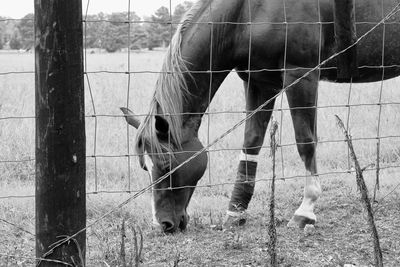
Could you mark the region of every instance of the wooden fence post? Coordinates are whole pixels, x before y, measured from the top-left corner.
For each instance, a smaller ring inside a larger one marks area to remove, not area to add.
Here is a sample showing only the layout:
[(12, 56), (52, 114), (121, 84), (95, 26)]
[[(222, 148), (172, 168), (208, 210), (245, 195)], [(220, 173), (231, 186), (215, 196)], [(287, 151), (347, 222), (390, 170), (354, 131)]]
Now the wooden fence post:
[(82, 0), (34, 0), (35, 14), (35, 49), (36, 121), (36, 246), (36, 257), (46, 259), (37, 261), (39, 266), (53, 266), (57, 265), (54, 260), (61, 261), (76, 266), (85, 266), (85, 253), (86, 235), (84, 231), (68, 242), (51, 249), (51, 245), (63, 238), (69, 236), (86, 227), (86, 196), (85, 183), (86, 161), (83, 59)]
[(360, 192), (361, 196), (361, 201), (367, 215), (367, 221), (369, 225), (371, 231), (371, 235), (373, 239), (374, 252), (375, 260), (375, 267), (383, 267), (383, 260), (382, 251), (380, 246), (380, 242), (374, 218), (374, 214), (370, 200), (368, 194), (368, 189), (365, 183), (363, 175), (363, 170), (360, 165), (356, 156), (352, 142), (351, 136), (338, 115), (335, 115), (339, 126), (343, 132), (350, 151), (350, 154), (354, 162), (355, 169), (356, 173), (356, 178), (357, 186)]

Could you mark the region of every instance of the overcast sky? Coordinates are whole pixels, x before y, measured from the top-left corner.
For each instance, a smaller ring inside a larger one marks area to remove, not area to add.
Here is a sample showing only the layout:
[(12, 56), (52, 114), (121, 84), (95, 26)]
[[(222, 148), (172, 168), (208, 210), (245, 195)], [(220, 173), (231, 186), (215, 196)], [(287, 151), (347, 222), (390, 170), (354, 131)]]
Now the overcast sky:
[[(18, 19), (29, 13), (33, 13), (33, 9), (34, 0), (0, 0), (0, 16), (4, 16)], [(183, 0), (131, 0), (131, 10), (135, 11), (140, 17), (147, 15), (153, 14), (155, 10), (162, 6), (165, 6), (169, 8), (171, 2), (173, 10), (176, 5), (185, 1)], [(107, 13), (127, 11), (128, 9), (128, 0), (90, 0), (88, 14), (95, 14), (101, 12)], [(83, 9), (85, 13), (88, 0), (82, 0), (83, 4)]]

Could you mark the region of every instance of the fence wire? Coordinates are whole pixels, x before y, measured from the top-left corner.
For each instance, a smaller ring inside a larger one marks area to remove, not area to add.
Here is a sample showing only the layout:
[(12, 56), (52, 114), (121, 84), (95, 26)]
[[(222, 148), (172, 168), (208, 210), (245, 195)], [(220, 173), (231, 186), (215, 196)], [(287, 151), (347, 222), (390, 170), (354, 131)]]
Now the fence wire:
[[(96, 219), (86, 227), (73, 235), (61, 240), (54, 248), (72, 239), (80, 233), (94, 226), (103, 219), (149, 190), (165, 179), (182, 166), (203, 152), (207, 151), (209, 155), (208, 183), (195, 186), (195, 188), (209, 188), (235, 184), (235, 182), (213, 182), (212, 175), (212, 168), (210, 159), (214, 152), (233, 151), (241, 151), (243, 147), (225, 148), (215, 148), (217, 144), (258, 112), (269, 112), (263, 108), (272, 101), (313, 72), (318, 71), (320, 77), (321, 70), (334, 69), (322, 67), (324, 64), (350, 49), (353, 45), (336, 53), (325, 60), (321, 61), (322, 33), (322, 25), (331, 24), (335, 22), (322, 22), (320, 15), (320, 8), (318, 0), (319, 22), (288, 22), (286, 15), (286, 1), (284, 0), (284, 21), (280, 22), (215, 22), (211, 20), (207, 22), (195, 22), (191, 24), (205, 24), (210, 25), (211, 42), (210, 47), (210, 63), (209, 70), (201, 71), (191, 71), (191, 73), (206, 73), (210, 75), (209, 109), (204, 114), (208, 122), (205, 148), (200, 151), (193, 151), (194, 155), (155, 181), (142, 188), (136, 189), (131, 186), (132, 175), (131, 170), (132, 161), (141, 155), (130, 150), (130, 127), (126, 125), (126, 139), (127, 147), (125, 152), (120, 154), (102, 154), (98, 152), (99, 119), (106, 118), (122, 119), (124, 115), (102, 114), (97, 111), (94, 91), (95, 89), (91, 81), (91, 76), (97, 74), (125, 74), (127, 81), (125, 106), (130, 107), (130, 96), (135, 94), (135, 75), (142, 74), (161, 74), (162, 72), (146, 70), (132, 70), (131, 61), (131, 25), (135, 24), (160, 23), (146, 20), (135, 20), (131, 18), (132, 5), (131, 0), (127, 1), (127, 17), (125, 21), (102, 20), (87, 20), (90, 6), (90, 0), (88, 0), (83, 19), (84, 31), (84, 44), (87, 44), (87, 23), (119, 23), (128, 25), (127, 67), (125, 71), (93, 70), (88, 70), (88, 48), (84, 52), (84, 62), (85, 70), (84, 75), (90, 99), (91, 114), (87, 114), (86, 118), (94, 120), (93, 148), (87, 154), (87, 160), (93, 160), (94, 184), (93, 190), (87, 192), (88, 195), (95, 194), (106, 194), (127, 193), (131, 194), (128, 198)], [(257, 25), (285, 25), (285, 47), (283, 68), (250, 70), (252, 41), (251, 30), (249, 41), (248, 69), (243, 71), (233, 70), (212, 70), (213, 50), (213, 27), (220, 24), (247, 25), (251, 28)], [(284, 79), (288, 71), (304, 70), (305, 74), (287, 86), (282, 87), (281, 92), (261, 105), (251, 112), (222, 110), (211, 111), (211, 86), (212, 76), (216, 73), (229, 72), (248, 73), (248, 87), (251, 74), (272, 70), (284, 72)], [(400, 164), (393, 164), (383, 165), (381, 161), (381, 141), (386, 139), (391, 140), (399, 139), (400, 135), (382, 135), (382, 108), (388, 106), (400, 106), (400, 101), (383, 102), (383, 82), (385, 75), (385, 68), (398, 68), (400, 65), (384, 66), (384, 51), (383, 49), (381, 66), (359, 66), (360, 70), (366, 68), (371, 69), (375, 68), (383, 69), (381, 83), (379, 87), (379, 98), (377, 103), (363, 103), (351, 104), (352, 89), (352, 82), (349, 88), (346, 104), (336, 105), (316, 105), (307, 108), (320, 110), (324, 109), (343, 108), (347, 110), (346, 123), (347, 130), (351, 127), (350, 116), (351, 112), (360, 107), (378, 107), (377, 134), (372, 137), (355, 137), (352, 141), (376, 141), (376, 160), (374, 165), (364, 171), (375, 172), (377, 177), (376, 184), (379, 185), (378, 180), (380, 171), (386, 169), (400, 169)], [(304, 68), (286, 69), (288, 25), (318, 25), (320, 33), (318, 60), (319, 64), (312, 68)], [(100, 158), (125, 158), (128, 188), (124, 190), (99, 190), (99, 162)], [(285, 155), (283, 147), (296, 147), (296, 142), (286, 143), (282, 142), (284, 111), (289, 111), (297, 108), (284, 108), (283, 97), (272, 111), (280, 115), (280, 133), (278, 148), (280, 149), (281, 167), (282, 173), (275, 178), (278, 181), (301, 179), (306, 175), (285, 176)], [(211, 116), (220, 114), (229, 115), (239, 114), (245, 116), (214, 140), (210, 138), (210, 132), (212, 127)], [(383, 24), (383, 36), (385, 36), (385, 25), (400, 25), (400, 22), (386, 21), (399, 12), (400, 3), (395, 6), (391, 12), (385, 15), (382, 0), (382, 20), (378, 22), (357, 22), (357, 25), (374, 25), (371, 29), (357, 39), (356, 44), (366, 37), (379, 26)], [(350, 174), (355, 172), (351, 166), (350, 160), (347, 160), (347, 169), (340, 169), (317, 173), (321, 178), (337, 174)], [(34, 155), (22, 159), (8, 158), (4, 154), (0, 159), (0, 164), (13, 164), (35, 162)], [(0, 121), (33, 120), (36, 116), (4, 116), (0, 115)], [(6, 76), (26, 74), (34, 75), (34, 71), (2, 71), (0, 76)], [(375, 212), (384, 206), (383, 201), (399, 187), (400, 182), (387, 194), (380, 198), (380, 203), (375, 208)], [(20, 198), (33, 198), (35, 195), (0, 195), (0, 200)], [(170, 32), (170, 39), (172, 39), (173, 25), (180, 25), (172, 21), (172, 5), (171, 0), (169, 2), (170, 21), (164, 24), (171, 25)], [(10, 225), (32, 235), (31, 232), (0, 217), (0, 222)], [(329, 143), (345, 143), (345, 139), (320, 140), (316, 143), (320, 144)], [(257, 178), (255, 183), (270, 182), (272, 178)], [(195, 115), (195, 113), (181, 113), (170, 116)], [(0, 254), (4, 256), (18, 258), (21, 256), (16, 255)], [(267, 144), (256, 148), (271, 149)], [(189, 186), (181, 186), (173, 189), (191, 188)], [(144, 117), (148, 115), (140, 112), (137, 116)], [(212, 14), (212, 0), (209, 6), (210, 14)], [(15, 19), (1, 19), (0, 22), (10, 21)], [(384, 42), (385, 38), (382, 38), (382, 47), (385, 47)], [(172, 184), (169, 188), (160, 190), (172, 190)], [(188, 151), (176, 152), (183, 153)]]

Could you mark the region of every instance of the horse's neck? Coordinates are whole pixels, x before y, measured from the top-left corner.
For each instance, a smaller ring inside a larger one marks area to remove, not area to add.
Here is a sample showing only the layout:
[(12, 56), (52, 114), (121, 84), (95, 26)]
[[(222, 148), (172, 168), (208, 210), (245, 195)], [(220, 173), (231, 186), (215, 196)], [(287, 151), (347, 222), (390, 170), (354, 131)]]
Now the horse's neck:
[[(228, 5), (227, 1), (216, 0), (212, 1), (212, 5), (201, 9), (201, 14), (197, 14), (189, 25), (182, 34), (182, 43), (181, 50), (183, 59), (187, 62), (187, 66), (192, 75), (185, 75), (190, 94), (186, 99), (184, 106), (184, 112), (203, 114), (206, 110), (218, 89), (225, 78), (228, 74), (235, 66), (233, 59), (234, 52), (233, 48), (235, 25), (217, 23), (223, 21), (239, 21), (240, 11), (240, 7), (244, 2), (232, 0)], [(219, 72), (223, 70), (229, 71)]]

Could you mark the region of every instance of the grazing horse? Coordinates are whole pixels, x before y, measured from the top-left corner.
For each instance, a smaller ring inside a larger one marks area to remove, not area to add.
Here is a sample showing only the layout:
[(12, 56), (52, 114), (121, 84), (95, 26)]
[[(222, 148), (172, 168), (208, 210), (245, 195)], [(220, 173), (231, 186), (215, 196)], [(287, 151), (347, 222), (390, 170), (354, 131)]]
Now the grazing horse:
[[(280, 92), (284, 88), (291, 85), (285, 92), (290, 106), (298, 152), (305, 165), (306, 173), (303, 201), (290, 221), (289, 226), (303, 227), (316, 221), (314, 206), (321, 193), (316, 163), (316, 111), (318, 80), (323, 79), (333, 82), (337, 81), (336, 59), (331, 60), (316, 70), (311, 69), (335, 53), (333, 0), (203, 0), (196, 3), (184, 17), (172, 40), (157, 81), (148, 116), (140, 123), (128, 109), (123, 109), (128, 123), (138, 128), (136, 148), (140, 156), (141, 166), (147, 170), (155, 181), (204, 148), (197, 137), (202, 117), (214, 95), (230, 71), (234, 68), (244, 83), (247, 113), (251, 112)], [(197, 183), (204, 173), (207, 163), (207, 153), (202, 153), (154, 186), (152, 203), (154, 216), (164, 232), (170, 233), (179, 229), (185, 229), (188, 222), (187, 207)], [(359, 75), (352, 82), (370, 82), (400, 76), (400, 36), (399, 15), (395, 15), (378, 27), (358, 43), (357, 48), (359, 68)], [(245, 122), (244, 142), (240, 158), (236, 180), (227, 211), (227, 220), (241, 218), (245, 213), (254, 191), (257, 160), (274, 104), (273, 100)], [(360, 37), (375, 25), (397, 5), (398, 0), (355, 0), (356, 33)], [(292, 84), (308, 72), (307, 76)]]

